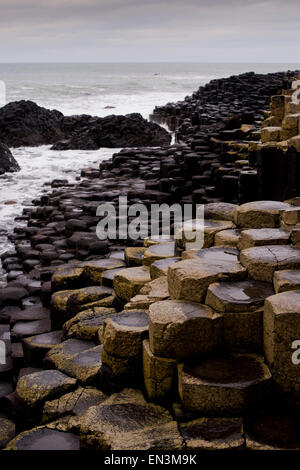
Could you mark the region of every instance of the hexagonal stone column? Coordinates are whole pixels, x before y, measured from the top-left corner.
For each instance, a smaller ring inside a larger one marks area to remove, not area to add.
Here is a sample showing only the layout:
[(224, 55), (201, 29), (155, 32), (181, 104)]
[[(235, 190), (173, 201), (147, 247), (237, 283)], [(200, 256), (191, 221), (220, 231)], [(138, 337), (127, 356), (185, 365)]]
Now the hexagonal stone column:
[(264, 350), (266, 359), (271, 369), (274, 381), (286, 392), (293, 392), (300, 395), (300, 366), (295, 360), (294, 353), (297, 356), (296, 352), (297, 348), (293, 349), (293, 345), (294, 341), (300, 340), (300, 291), (290, 291), (281, 293), (270, 297), (266, 300), (264, 310)]
[(250, 277), (256, 280), (271, 282), (273, 281), (273, 276), (275, 271), (289, 269), (289, 268), (294, 269), (300, 268), (300, 250), (291, 246), (286, 246), (268, 245), (268, 246), (248, 248), (248, 249), (242, 251), (240, 255), (240, 261), (247, 269)]
[(225, 349), (230, 350), (242, 350), (250, 352), (260, 352), (262, 348), (263, 330), (262, 326), (263, 314), (262, 308), (266, 297), (273, 295), (274, 291), (271, 284), (263, 282), (249, 280), (238, 282), (224, 282), (211, 284), (207, 290), (206, 303), (208, 305), (218, 312), (223, 313)]
[(199, 418), (192, 421), (180, 424), (180, 431), (184, 439), (187, 449), (208, 450), (231, 450), (243, 448), (245, 441), (243, 434), (243, 423), (242, 418)]
[(77, 380), (69, 377), (60, 371), (52, 370), (48, 370), (46, 371), (37, 372), (21, 377), (18, 381), (16, 391), (17, 395), (24, 405), (34, 411), (38, 408), (41, 408), (47, 400), (56, 398), (61, 395), (74, 389), (77, 383)]
[(168, 280), (169, 290), (171, 298), (197, 302), (204, 302), (207, 289), (211, 283), (219, 281), (242, 280), (246, 277), (247, 273), (246, 269), (234, 258), (223, 260), (212, 260), (213, 256), (206, 259), (196, 258), (198, 259), (188, 259), (171, 265), (168, 270)]
[(176, 373), (176, 368), (177, 364), (176, 359), (160, 357), (152, 353), (148, 340), (143, 340), (143, 365), (144, 383), (149, 399), (154, 401), (166, 398), (172, 390)]
[(256, 201), (241, 205), (236, 208), (235, 217), (235, 222), (239, 227), (246, 228), (274, 228), (279, 227), (280, 221), (280, 211), (289, 209), (291, 206), (285, 203), (276, 201)]
[[(203, 233), (203, 248), (208, 248), (214, 244), (214, 239), (216, 234), (221, 231), (235, 228), (235, 226), (232, 222), (225, 220), (204, 220)], [(197, 226), (197, 220), (192, 220), (184, 223), (184, 226), (175, 234), (176, 242), (177, 246), (182, 249), (186, 249), (186, 245), (190, 244), (195, 242), (197, 237), (201, 238), (197, 233), (199, 229)], [(201, 232), (202, 234), (202, 227)]]
[(300, 290), (300, 270), (294, 269), (296, 270), (288, 270), (276, 271), (274, 274), (274, 279), (273, 279), (275, 291), (277, 293), (279, 293), (292, 290)]
[(168, 300), (154, 303), (149, 307), (149, 338), (151, 351), (156, 355), (164, 357), (184, 358), (213, 351), (221, 347), (223, 339), (223, 321), (221, 316), (215, 313), (208, 307), (203, 305), (181, 301)]
[(143, 260), (143, 264), (147, 266), (149, 266), (154, 262), (159, 260), (164, 259), (172, 258), (176, 256), (175, 247), (175, 242), (171, 241), (173, 242), (166, 243), (162, 243), (150, 246), (147, 249), (144, 253)]
[(258, 402), (268, 395), (270, 387), (271, 374), (262, 357), (250, 354), (232, 354), (225, 356), (212, 356), (184, 364), (179, 364), (178, 369), (179, 393), (184, 407), (189, 410), (199, 412), (205, 415), (225, 416), (230, 416), (241, 412), (250, 406)]
[(81, 312), (68, 321), (63, 325), (63, 334), (66, 339), (73, 338), (85, 340), (89, 340), (93, 341), (98, 339), (102, 330), (105, 319), (111, 316), (116, 314), (116, 309), (100, 307), (96, 307), (96, 308), (85, 310)]
[(139, 267), (134, 267), (122, 270), (115, 275), (113, 283), (115, 292), (120, 299), (124, 301), (129, 301), (133, 297), (138, 294), (140, 290), (146, 283), (151, 281), (150, 273), (148, 268), (144, 266)]
[(218, 232), (215, 236), (214, 245), (217, 246), (227, 246), (235, 248), (237, 248), (240, 238), (241, 229), (230, 229), (228, 230), (224, 230), (220, 232)]
[(270, 229), (256, 229), (242, 230), (238, 246), (239, 249), (242, 250), (249, 248), (258, 246), (271, 245), (288, 245), (290, 240), (290, 231), (288, 230), (277, 228), (279, 229), (273, 228), (274, 229), (268, 228)]
[(22, 344), (24, 353), (24, 357), (27, 363), (32, 366), (37, 367), (42, 367), (44, 357), (50, 349), (58, 344), (62, 342), (62, 331), (54, 331), (52, 332), (43, 334), (30, 337), (23, 339)]
[(121, 268), (126, 266), (126, 263), (124, 261), (112, 258), (105, 259), (99, 259), (85, 263), (84, 262), (83, 277), (89, 284), (94, 283), (97, 285), (101, 284), (102, 282), (103, 273), (108, 270), (113, 269)]
[(104, 349), (109, 354), (122, 358), (122, 357), (126, 358), (135, 357), (141, 354), (142, 350), (142, 342), (148, 331), (148, 315), (143, 311), (128, 311), (112, 317), (105, 320), (105, 324), (102, 337)]
[(143, 261), (142, 262), (144, 254), (147, 249), (146, 247), (128, 247), (126, 248), (125, 249), (125, 260), (128, 266), (132, 267), (142, 265)]
[(176, 262), (181, 261), (181, 257), (171, 257), (173, 258), (169, 258), (156, 261), (152, 263), (150, 267), (150, 271), (151, 279), (155, 279), (162, 276), (166, 276), (168, 272), (168, 267), (172, 265), (172, 264)]

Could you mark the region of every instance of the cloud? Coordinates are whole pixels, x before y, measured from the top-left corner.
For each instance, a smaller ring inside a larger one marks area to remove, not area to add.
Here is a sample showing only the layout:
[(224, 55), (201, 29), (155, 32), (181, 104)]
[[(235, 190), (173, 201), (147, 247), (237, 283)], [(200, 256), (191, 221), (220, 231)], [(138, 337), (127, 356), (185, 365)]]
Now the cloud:
[(300, 7), (298, 0), (255, 0), (248, 2), (236, 0), (145, 0), (1, 0), (0, 33), (0, 52), (2, 61), (126, 61), (161, 60), (178, 61), (182, 60), (203, 61), (241, 60), (288, 61), (297, 57), (298, 29), (298, 22)]

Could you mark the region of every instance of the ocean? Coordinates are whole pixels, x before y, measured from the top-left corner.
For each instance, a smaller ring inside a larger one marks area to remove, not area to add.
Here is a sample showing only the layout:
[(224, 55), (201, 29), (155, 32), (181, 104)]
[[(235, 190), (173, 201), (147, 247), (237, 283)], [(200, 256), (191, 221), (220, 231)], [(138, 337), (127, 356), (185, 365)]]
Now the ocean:
[[(139, 112), (147, 119), (156, 105), (161, 105), (183, 99), (201, 86), (213, 79), (251, 71), (265, 73), (298, 69), (300, 64), (258, 64), (242, 63), (238, 64), (170, 63), (154, 63), (60, 64), (0, 64), (0, 80), (4, 82), (6, 87), (6, 102), (17, 101), (22, 99), (34, 101), (41, 106), (62, 111), (65, 115), (88, 114), (101, 116)], [(49, 187), (44, 185), (55, 178), (66, 178), (70, 181), (74, 181), (82, 167), (98, 166), (101, 161), (109, 157), (119, 149), (101, 149), (97, 151), (52, 151), (48, 145), (34, 148), (17, 148), (11, 149), (21, 168), (21, 172), (0, 176), (0, 254), (7, 250), (10, 246), (6, 236), (16, 225), (14, 218), (22, 214), (23, 208), (31, 205), (31, 201), (42, 193), (48, 191)]]

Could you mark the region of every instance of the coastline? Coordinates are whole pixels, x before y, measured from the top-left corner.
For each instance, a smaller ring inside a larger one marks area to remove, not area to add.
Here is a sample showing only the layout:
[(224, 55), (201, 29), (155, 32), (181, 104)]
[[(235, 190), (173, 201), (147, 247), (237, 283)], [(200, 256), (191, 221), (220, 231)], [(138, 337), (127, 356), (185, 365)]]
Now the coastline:
[[(261, 308), (266, 297), (275, 293), (271, 284), (274, 267), (263, 247), (261, 255), (268, 268), (259, 276), (260, 265), (254, 254), (242, 262), (239, 257), (240, 230), (269, 228), (280, 230), (287, 223), (291, 205), (275, 201), (267, 207), (253, 205), (243, 213), (241, 204), (259, 200), (260, 184), (254, 169), (256, 163), (250, 142), (257, 143), (271, 96), (290, 86), (289, 77), (279, 73), (266, 77), (247, 74), (241, 77), (214, 81), (181, 104), (167, 105), (154, 111), (152, 119), (169, 124), (181, 141), (171, 146), (122, 150), (96, 168), (81, 171), (83, 179), (77, 184), (59, 181), (52, 182), (52, 193), (43, 194), (35, 203), (35, 208), (23, 211), (28, 227), (19, 227), (11, 237), (16, 249), (1, 257), (8, 272), (9, 288), (1, 292), (1, 333), (11, 335), (10, 366), (0, 370), (8, 386), (1, 397), (7, 417), (16, 421), (18, 434), (31, 426), (36, 428), (31, 437), (33, 443), (39, 426), (50, 435), (52, 430), (74, 436), (74, 447), (125, 449), (131, 448), (155, 449), (159, 435), (164, 437), (167, 449), (198, 448), (277, 448), (281, 436), (255, 436), (256, 423), (247, 424), (253, 408), (260, 412), (259, 398), (269, 399), (270, 371), (262, 359), (262, 339), (255, 334), (247, 338), (241, 317), (237, 328), (244, 343), (242, 357), (235, 337), (226, 336), (226, 354), (233, 354), (235, 365), (232, 370), (226, 361), (221, 364), (224, 370), (237, 375), (237, 386), (233, 387), (235, 394), (226, 395), (226, 377), (218, 375), (218, 364), (213, 362), (207, 365), (216, 373), (221, 384), (210, 404), (208, 397), (204, 404), (199, 397), (207, 391), (189, 389), (194, 371), (181, 366), (192, 330), (181, 329), (180, 320), (168, 318), (168, 308), (174, 311), (182, 301), (193, 304), (196, 312), (192, 322), (204, 349), (190, 349), (187, 358), (219, 351), (223, 346), (200, 336), (203, 323), (209, 325), (208, 338), (221, 339), (222, 310), (216, 300), (207, 302), (206, 293), (211, 284), (225, 280), (242, 290), (236, 283), (249, 282), (251, 288), (258, 288), (257, 282), (269, 283), (270, 293), (265, 287), (248, 304), (251, 320), (258, 326), (262, 321)], [(95, 230), (98, 220), (94, 213), (100, 203), (117, 202), (120, 196), (128, 196), (128, 203), (161, 204), (206, 204), (206, 243), (202, 270), (209, 270), (208, 283), (189, 290), (181, 279), (193, 284), (195, 278), (188, 273), (202, 263), (183, 254), (185, 246), (169, 242), (122, 240), (110, 243), (97, 240)], [(57, 413), (57, 398), (62, 395), (76, 404), (75, 387), (84, 387), (89, 406), (77, 414), (62, 401), (62, 411)], [(131, 410), (135, 424), (125, 432), (119, 426), (114, 406), (119, 403)], [(295, 245), (282, 243), (283, 237), (276, 241), (280, 247), (273, 256), (295, 256), (291, 269), (300, 268)], [(172, 323), (179, 346), (174, 350), (159, 329), (159, 317), (166, 326)], [(111, 408), (114, 439), (102, 416), (105, 405)], [(236, 390), (249, 383), (259, 385), (257, 392), (245, 396)], [(249, 215), (252, 207), (270, 222), (262, 226), (259, 216), (253, 221)], [(210, 427), (219, 429), (220, 439), (211, 439), (205, 433)], [(7, 446), (12, 449), (22, 445), (22, 435)], [(238, 377), (241, 366), (250, 371), (250, 377)], [(194, 420), (201, 431), (198, 440), (193, 437)], [(178, 367), (179, 395), (173, 383)], [(245, 311), (237, 300), (237, 317)], [(241, 251), (252, 247), (244, 240)], [(246, 269), (255, 273), (246, 281)], [(188, 322), (185, 309), (178, 313)], [(249, 432), (244, 435), (241, 429), (243, 422)], [(31, 388), (36, 387), (36, 399), (31, 396)], [(291, 416), (283, 405), (282, 416)], [(195, 112), (200, 100), (201, 116)], [(49, 385), (57, 380), (55, 392)], [(149, 424), (151, 414), (155, 415), (154, 423)], [(146, 320), (150, 310), (151, 326)], [(121, 390), (134, 385), (128, 393)], [(136, 436), (139, 423), (141, 437)], [(104, 440), (99, 439), (97, 433), (102, 433)], [(243, 405), (251, 407), (245, 413)], [(237, 90), (241, 92), (236, 103)], [(149, 329), (150, 347), (147, 339)], [(148, 400), (141, 393), (146, 392)]]

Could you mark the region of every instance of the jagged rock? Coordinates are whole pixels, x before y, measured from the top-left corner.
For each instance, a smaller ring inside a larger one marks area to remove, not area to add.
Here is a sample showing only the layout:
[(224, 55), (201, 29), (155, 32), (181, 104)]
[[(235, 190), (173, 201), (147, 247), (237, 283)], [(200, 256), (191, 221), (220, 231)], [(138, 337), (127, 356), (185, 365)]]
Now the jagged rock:
[(1, 175), (7, 172), (15, 172), (20, 170), (20, 167), (7, 146), (1, 142), (0, 143), (0, 175)]
[(41, 107), (30, 101), (20, 101), (10, 103), (0, 109), (0, 139), (9, 146), (13, 147), (30, 146), (34, 146), (50, 144), (62, 138), (64, 134), (62, 130), (63, 115), (59, 112), (55, 110), (51, 111)]
[(116, 310), (112, 308), (98, 307), (81, 312), (74, 317), (68, 321), (63, 325), (63, 332), (65, 338), (73, 338), (85, 340), (89, 340), (93, 341), (101, 336), (104, 323), (107, 318), (116, 314)]
[(43, 451), (74, 450), (80, 450), (80, 441), (79, 436), (68, 432), (59, 431), (55, 429), (51, 429), (46, 426), (40, 426), (24, 432), (20, 434), (8, 444), (5, 450), (16, 450), (31, 451), (36, 450)]
[(112, 317), (105, 320), (105, 324), (102, 337), (105, 351), (109, 354), (121, 358), (129, 358), (139, 356), (142, 351), (142, 342), (148, 331), (148, 317), (144, 311), (131, 310), (127, 312), (123, 312), (120, 314)]
[(15, 423), (10, 420), (0, 417), (0, 449), (3, 449), (15, 436)]
[(143, 340), (143, 368), (144, 382), (147, 393), (150, 400), (160, 400), (166, 398), (171, 392), (175, 377), (177, 361), (175, 359), (156, 356), (152, 352), (148, 340)]
[(161, 127), (144, 119), (139, 113), (133, 113), (122, 116), (112, 115), (101, 118), (94, 118), (90, 116), (78, 116), (82, 121), (79, 126), (74, 126), (75, 122), (72, 122), (72, 118), (64, 118), (64, 125), (66, 126), (67, 120), (71, 121), (71, 133), (66, 134), (71, 138), (57, 142), (52, 148), (55, 150), (69, 150), (73, 149), (88, 150), (96, 150), (102, 147), (114, 148), (147, 146), (152, 147), (163, 145), (169, 145), (171, 141), (171, 135)]
[(246, 228), (274, 228), (279, 227), (280, 219), (280, 211), (289, 209), (290, 205), (282, 202), (272, 201), (257, 201), (253, 202), (247, 203), (237, 207), (235, 214), (235, 222), (239, 227)]
[(151, 281), (149, 269), (143, 266), (139, 267), (134, 267), (122, 270), (114, 276), (114, 289), (116, 294), (120, 299), (129, 301), (133, 297), (138, 294), (140, 290), (146, 283)]
[(250, 277), (256, 280), (271, 282), (273, 281), (273, 275), (275, 271), (282, 270), (300, 268), (300, 250), (290, 246), (267, 245), (262, 247), (253, 247), (242, 251), (240, 257), (240, 261), (247, 269)]
[(212, 356), (193, 361), (178, 366), (178, 371), (179, 391), (182, 402), (185, 408), (192, 411), (197, 411), (208, 416), (212, 415), (219, 416), (231, 416), (242, 411), (263, 399), (270, 393), (270, 385), (271, 375), (269, 370), (260, 356), (245, 354), (231, 354), (227, 356)]
[(202, 305), (179, 300), (175, 301), (171, 300), (159, 302), (151, 304), (149, 310), (149, 339), (151, 351), (158, 356), (176, 358), (180, 359), (189, 357), (200, 354), (205, 354), (217, 350), (222, 345), (223, 321), (222, 316), (215, 313), (207, 306)]
[(277, 293), (294, 290), (300, 290), (300, 270), (294, 269), (296, 270), (288, 270), (276, 271), (274, 274), (274, 281), (273, 279), (275, 291)]
[(121, 393), (113, 395), (100, 405), (96, 407), (90, 407), (81, 419), (81, 447), (105, 450), (153, 450), (182, 449), (183, 443), (182, 439), (177, 429), (177, 425), (168, 411), (159, 406), (152, 404), (146, 402), (141, 392), (128, 389), (124, 389)]
[(294, 352), (297, 360), (297, 347), (293, 348), (293, 343), (300, 338), (300, 291), (290, 291), (281, 293), (270, 297), (266, 299), (264, 311), (264, 351), (267, 362), (272, 372), (274, 381), (286, 392), (293, 392), (299, 395), (300, 391), (300, 385), (299, 366), (296, 361), (292, 361)]
[(45, 109), (30, 101), (20, 101), (10, 103), (0, 109), (0, 138), (2, 142), (12, 147), (44, 145), (54, 143), (53, 149), (59, 150), (76, 149), (96, 150), (101, 147), (125, 147), (169, 145), (171, 140), (171, 135), (161, 127), (144, 119), (140, 114), (129, 114), (125, 116), (112, 115), (101, 118), (86, 115), (65, 117), (59, 111)]
[(201, 302), (204, 300), (208, 286), (212, 283), (224, 280), (229, 281), (238, 280), (242, 280), (246, 277), (247, 272), (239, 262), (235, 260), (225, 260), (221, 261), (210, 259), (188, 259), (171, 265), (168, 269), (168, 280), (169, 290), (171, 298), (197, 302)]
[(61, 343), (62, 337), (62, 331), (54, 331), (39, 335), (33, 336), (23, 339), (22, 343), (23, 347), (25, 360), (32, 366), (41, 367), (43, 362), (44, 357), (49, 350), (56, 345)]
[(234, 450), (244, 448), (245, 440), (243, 436), (243, 422), (241, 418), (198, 418), (198, 419), (185, 423), (180, 423), (180, 432), (184, 439), (187, 449), (208, 450)]

